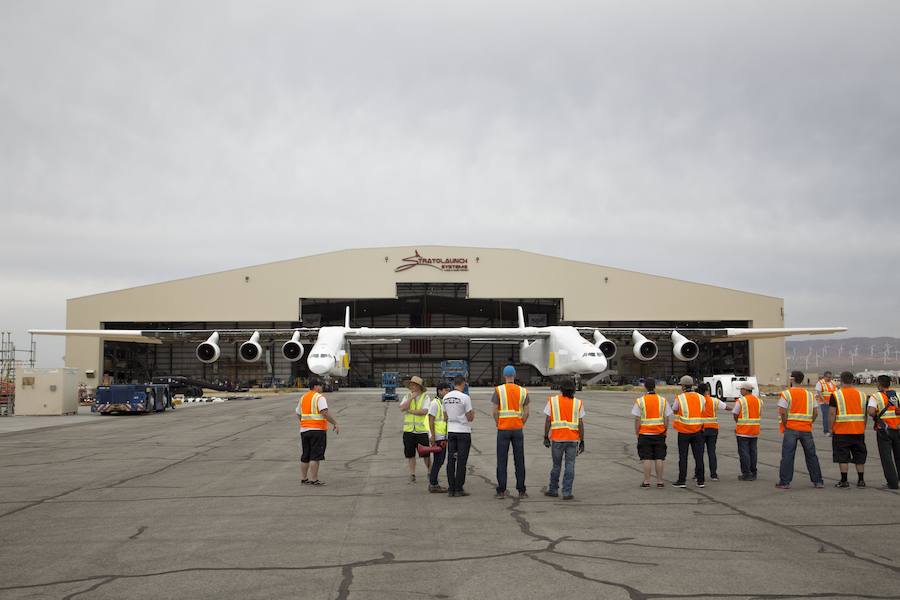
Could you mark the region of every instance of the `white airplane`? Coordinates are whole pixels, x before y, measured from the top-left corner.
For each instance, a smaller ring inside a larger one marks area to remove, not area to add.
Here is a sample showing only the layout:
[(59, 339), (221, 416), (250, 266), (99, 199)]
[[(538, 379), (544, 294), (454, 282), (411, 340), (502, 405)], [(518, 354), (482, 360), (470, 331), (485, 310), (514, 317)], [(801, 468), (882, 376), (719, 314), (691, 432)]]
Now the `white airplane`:
[[(255, 330), (239, 348), (239, 356), (245, 362), (257, 362), (263, 354), (260, 340), (291, 338), (282, 345), (282, 355), (290, 362), (302, 359), (305, 349), (303, 343), (314, 341), (307, 360), (310, 371), (319, 375), (346, 376), (350, 368), (350, 347), (354, 345), (392, 344), (411, 339), (463, 339), (473, 342), (519, 344), (521, 362), (534, 366), (543, 376), (602, 373), (617, 352), (617, 344), (606, 336), (631, 340), (635, 357), (643, 362), (652, 361), (658, 354), (658, 344), (647, 337), (667, 337), (672, 340), (674, 356), (681, 361), (692, 361), (699, 355), (699, 345), (683, 334), (713, 342), (741, 341), (802, 335), (834, 334), (847, 331), (845, 327), (800, 328), (645, 329), (643, 333), (630, 328), (608, 328), (600, 329), (566, 326), (526, 327), (522, 307), (518, 308), (518, 327), (394, 328), (350, 327), (350, 306), (346, 308), (344, 325), (313, 328)], [(215, 331), (201, 330), (29, 330), (35, 335), (89, 336), (105, 340), (160, 344), (165, 340), (203, 341), (196, 348), (197, 359), (205, 363), (215, 362), (220, 356), (219, 339), (240, 339), (247, 335), (249, 330), (236, 329)], [(582, 335), (590, 336), (591, 342)]]

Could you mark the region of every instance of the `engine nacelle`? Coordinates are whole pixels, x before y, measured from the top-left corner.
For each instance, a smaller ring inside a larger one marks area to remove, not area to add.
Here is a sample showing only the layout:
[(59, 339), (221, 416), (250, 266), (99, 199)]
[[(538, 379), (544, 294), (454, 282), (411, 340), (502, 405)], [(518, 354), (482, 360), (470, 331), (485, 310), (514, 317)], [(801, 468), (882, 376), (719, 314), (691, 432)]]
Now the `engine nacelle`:
[(636, 358), (645, 362), (655, 359), (658, 354), (658, 347), (656, 343), (648, 339), (636, 330), (634, 330), (632, 334), (633, 348), (633, 353)]
[(673, 345), (673, 354), (678, 360), (686, 362), (691, 361), (697, 358), (699, 354), (699, 347), (697, 343), (688, 339), (676, 331), (672, 331), (671, 338)]
[(595, 330), (593, 334), (594, 344), (603, 354), (608, 361), (614, 358), (617, 352), (617, 347), (615, 343), (604, 336), (599, 330)]
[(220, 353), (220, 349), (218, 345), (219, 336), (218, 332), (213, 332), (206, 341), (199, 344), (196, 350), (196, 355), (199, 360), (204, 363), (212, 363), (219, 359)]
[(259, 343), (260, 334), (257, 330), (247, 342), (242, 343), (239, 349), (239, 355), (242, 361), (247, 362), (256, 362), (262, 357), (262, 349)]
[(291, 339), (283, 344), (282, 349), (282, 353), (285, 359), (291, 362), (295, 362), (301, 359), (304, 353), (304, 348), (300, 341), (300, 331), (295, 331)]

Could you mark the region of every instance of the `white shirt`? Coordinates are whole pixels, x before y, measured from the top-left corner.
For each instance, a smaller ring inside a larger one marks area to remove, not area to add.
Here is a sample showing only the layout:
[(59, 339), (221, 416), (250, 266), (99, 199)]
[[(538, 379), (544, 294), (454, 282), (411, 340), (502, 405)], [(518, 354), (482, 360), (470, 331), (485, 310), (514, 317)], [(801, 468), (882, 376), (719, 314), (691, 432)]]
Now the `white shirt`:
[[(633, 405), (631, 412), (631, 414), (637, 417), (641, 417), (641, 412), (636, 400), (636, 402)], [(673, 416), (674, 412), (668, 402), (666, 400), (665, 405), (665, 411), (664, 416)]]
[[(436, 418), (439, 410), (439, 400), (436, 398), (431, 400), (431, 403), (428, 410), (428, 414)], [(446, 439), (446, 435), (441, 434), (436, 432), (435, 437), (436, 440), (441, 440)], [(449, 432), (449, 426), (448, 429)]]
[[(318, 412), (320, 413), (328, 408), (327, 401), (325, 397), (320, 395), (318, 399), (317, 404)], [(302, 399), (302, 395), (295, 410), (295, 412), (298, 416), (302, 416), (301, 407)], [(318, 430), (318, 429), (306, 427), (301, 427), (301, 433), (307, 431), (314, 430)]]
[[(549, 399), (544, 409), (544, 414), (548, 416), (552, 416), (551, 405)], [(581, 405), (581, 409), (579, 414), (579, 418), (584, 418), (585, 414), (584, 406), (584, 402), (582, 400)]]
[(466, 417), (466, 413), (473, 410), (470, 396), (462, 392), (456, 390), (452, 390), (443, 397), (443, 405), (448, 424), (448, 433), (471, 433), (472, 429), (470, 423)]

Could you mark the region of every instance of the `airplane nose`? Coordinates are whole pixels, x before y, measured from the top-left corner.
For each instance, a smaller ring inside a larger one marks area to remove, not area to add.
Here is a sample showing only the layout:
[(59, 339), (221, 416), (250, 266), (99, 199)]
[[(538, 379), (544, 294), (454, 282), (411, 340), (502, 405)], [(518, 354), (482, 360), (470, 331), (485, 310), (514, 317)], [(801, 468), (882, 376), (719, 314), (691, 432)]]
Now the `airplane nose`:
[(318, 375), (327, 375), (332, 369), (335, 362), (331, 357), (325, 357), (319, 356), (317, 357), (310, 357), (308, 360), (308, 366), (312, 372)]
[(604, 356), (598, 357), (591, 357), (585, 361), (585, 371), (593, 373), (600, 373), (606, 370), (608, 366), (608, 363)]

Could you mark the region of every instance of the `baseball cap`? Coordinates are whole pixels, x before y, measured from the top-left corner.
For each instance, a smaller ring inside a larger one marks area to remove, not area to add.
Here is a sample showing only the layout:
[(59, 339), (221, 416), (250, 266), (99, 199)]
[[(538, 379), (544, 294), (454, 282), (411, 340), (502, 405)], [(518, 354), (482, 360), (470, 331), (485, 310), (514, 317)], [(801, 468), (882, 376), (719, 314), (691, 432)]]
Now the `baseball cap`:
[(684, 386), (693, 386), (694, 384), (694, 379), (689, 375), (685, 375), (681, 377), (679, 381), (679, 385)]
[(745, 381), (740, 383), (739, 388), (742, 389), (752, 391), (754, 388), (753, 383), (748, 381)]
[(439, 390), (446, 389), (450, 389), (451, 387), (450, 383), (446, 380), (442, 380), (436, 385), (436, 389)]
[(513, 377), (516, 375), (516, 371), (515, 367), (511, 365), (506, 365), (503, 369), (502, 373), (504, 377)]

